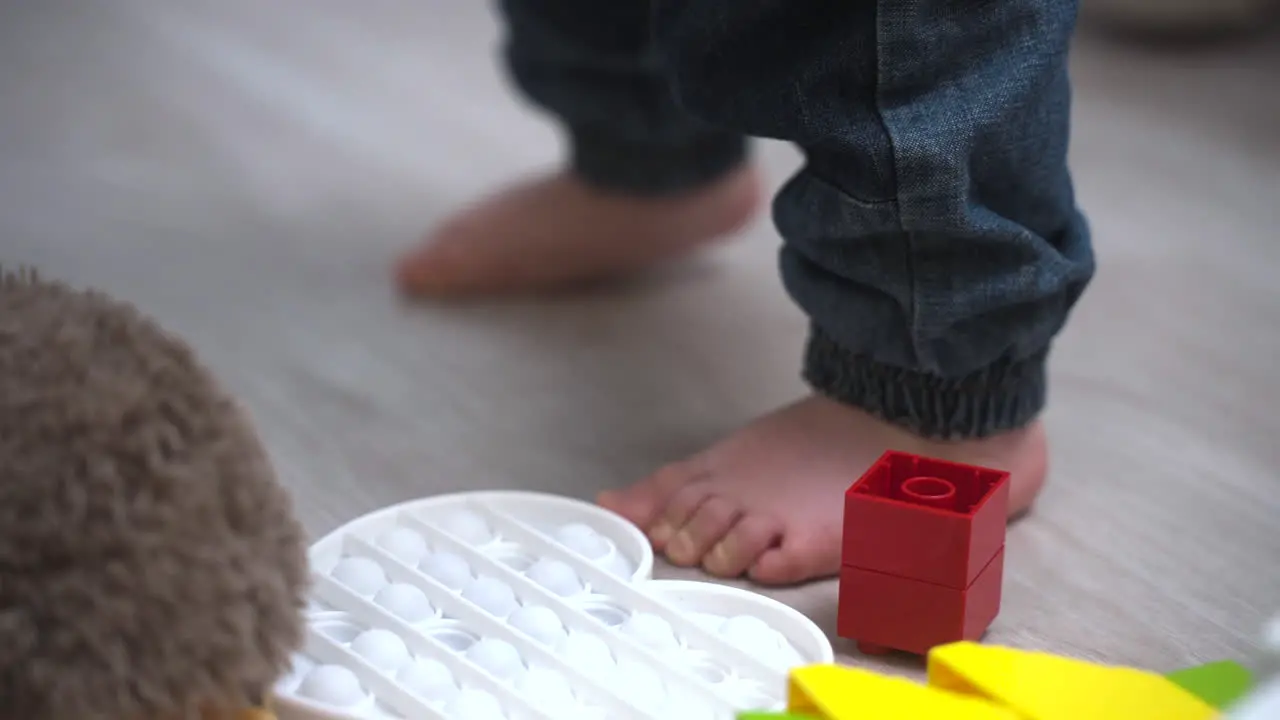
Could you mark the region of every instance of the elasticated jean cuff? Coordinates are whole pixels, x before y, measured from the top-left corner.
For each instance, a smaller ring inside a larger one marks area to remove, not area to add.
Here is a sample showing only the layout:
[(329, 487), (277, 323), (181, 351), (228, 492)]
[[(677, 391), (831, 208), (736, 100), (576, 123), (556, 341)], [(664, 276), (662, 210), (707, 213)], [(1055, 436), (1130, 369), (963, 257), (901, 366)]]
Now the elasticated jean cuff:
[(627, 140), (586, 128), (571, 129), (572, 166), (578, 175), (592, 185), (614, 191), (653, 196), (668, 195), (703, 186), (721, 177), (744, 163), (748, 153), (747, 140), (741, 136), (710, 130), (692, 135), (679, 142), (665, 143), (641, 142)]
[(955, 440), (985, 437), (1025, 426), (1038, 416), (1046, 401), (1046, 351), (1024, 361), (1001, 361), (985, 369), (960, 378), (945, 378), (881, 364), (846, 350), (819, 328), (813, 327), (807, 347), (803, 377), (818, 393), (856, 407), (922, 437)]

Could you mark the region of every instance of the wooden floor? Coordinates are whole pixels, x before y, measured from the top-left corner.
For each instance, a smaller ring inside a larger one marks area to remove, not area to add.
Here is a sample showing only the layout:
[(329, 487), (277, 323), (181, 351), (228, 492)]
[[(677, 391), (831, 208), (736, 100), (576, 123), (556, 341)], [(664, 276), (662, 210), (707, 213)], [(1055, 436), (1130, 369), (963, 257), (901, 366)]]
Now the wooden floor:
[[(513, 175), (552, 163), (559, 153), (553, 128), (524, 110), (504, 85), (492, 54), (500, 30), (485, 4), (410, 0), (52, 0), (0, 5), (0, 258), (133, 300), (190, 340), (251, 408), (310, 531), (320, 533), (355, 515), (398, 500), (462, 488), (523, 487), (590, 498), (598, 488), (628, 482), (802, 391), (796, 373), (804, 322), (781, 292), (774, 271), (775, 234), (764, 220), (735, 245), (678, 273), (592, 297), (464, 309), (412, 308), (398, 303), (386, 282), (389, 259), (457, 204)], [(1010, 531), (1005, 606), (991, 639), (1161, 670), (1221, 657), (1248, 658), (1257, 628), (1280, 604), (1280, 149), (1277, 38), (1222, 50), (1170, 55), (1082, 37), (1076, 60), (1077, 118), (1073, 165), (1098, 237), (1101, 272), (1056, 350), (1050, 420), (1055, 449), (1053, 483), (1036, 513)], [(835, 586), (822, 584), (776, 593), (833, 629)], [(797, 164), (791, 149), (769, 144), (761, 151), (778, 182)]]

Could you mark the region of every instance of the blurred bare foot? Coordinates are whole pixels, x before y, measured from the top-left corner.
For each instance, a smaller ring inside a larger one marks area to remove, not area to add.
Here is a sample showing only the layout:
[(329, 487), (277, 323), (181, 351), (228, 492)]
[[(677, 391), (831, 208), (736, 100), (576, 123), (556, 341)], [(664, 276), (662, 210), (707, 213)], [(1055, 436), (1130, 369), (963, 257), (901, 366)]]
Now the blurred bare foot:
[(407, 295), (444, 298), (536, 292), (621, 276), (686, 256), (698, 248), (740, 230), (756, 213), (762, 201), (761, 181), (755, 169), (746, 166), (705, 187), (674, 196), (655, 198), (610, 193), (591, 187), (569, 173), (558, 173), (515, 186), (451, 217), (419, 246), (400, 259), (396, 269), (398, 285)]

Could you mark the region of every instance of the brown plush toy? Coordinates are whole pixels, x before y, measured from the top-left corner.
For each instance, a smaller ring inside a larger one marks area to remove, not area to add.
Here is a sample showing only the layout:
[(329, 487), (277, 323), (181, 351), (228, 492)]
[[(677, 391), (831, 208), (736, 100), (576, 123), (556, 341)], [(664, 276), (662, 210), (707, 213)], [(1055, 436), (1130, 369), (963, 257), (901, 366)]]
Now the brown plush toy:
[(100, 293), (77, 291), (26, 272), (0, 273), (0, 720), (227, 720), (259, 716), (275, 680), (285, 673), (302, 636), (301, 612), (308, 583), (303, 533), (247, 419), (186, 345), (132, 308)]

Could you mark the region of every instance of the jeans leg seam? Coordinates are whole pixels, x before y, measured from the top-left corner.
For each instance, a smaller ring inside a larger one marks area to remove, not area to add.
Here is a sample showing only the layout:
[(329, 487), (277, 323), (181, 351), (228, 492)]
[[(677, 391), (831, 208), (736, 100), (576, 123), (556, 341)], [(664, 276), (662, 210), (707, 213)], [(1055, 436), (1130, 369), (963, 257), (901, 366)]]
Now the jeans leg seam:
[(875, 100), (874, 104), (876, 116), (888, 142), (892, 185), (891, 194), (895, 215), (894, 220), (898, 231), (903, 235), (907, 289), (910, 306), (907, 313), (910, 324), (910, 341), (915, 362), (922, 365), (923, 358), (920, 328), (920, 302), (916, 263), (915, 240), (913, 234), (907, 231), (902, 219), (903, 211), (899, 180), (899, 165), (896, 139), (885, 116), (882, 91), (885, 78), (888, 73), (884, 50), (885, 46), (884, 0), (878, 0), (875, 9), (876, 39), (875, 45), (876, 63)]

